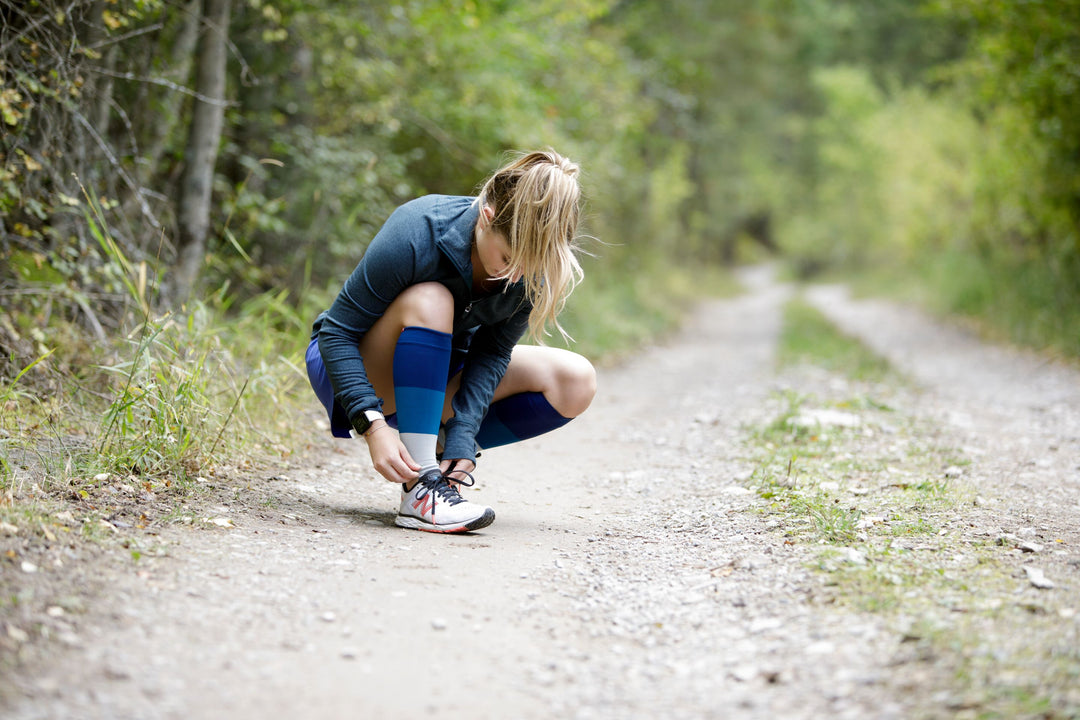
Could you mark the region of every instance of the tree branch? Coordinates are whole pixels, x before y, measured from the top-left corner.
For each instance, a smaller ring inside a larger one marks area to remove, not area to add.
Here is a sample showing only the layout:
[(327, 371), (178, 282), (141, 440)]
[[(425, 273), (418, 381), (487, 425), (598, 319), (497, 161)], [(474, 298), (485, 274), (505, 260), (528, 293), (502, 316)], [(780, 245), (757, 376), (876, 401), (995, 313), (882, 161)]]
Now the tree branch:
[(155, 217), (138, 186), (130, 176), (123, 168), (107, 143), (85, 117), (72, 106), (67, 109), (93, 138), (106, 157), (110, 164), (124, 181), (138, 201), (144, 218), (156, 229), (161, 227), (160, 223)]
[(142, 77), (129, 72), (119, 72), (96, 66), (87, 66), (86, 69), (99, 74), (121, 79), (152, 84), (162, 86), (192, 97), (210, 105), (221, 107), (236, 107), (240, 104), (234, 101), (222, 100), (208, 97), (194, 90), (162, 78)]

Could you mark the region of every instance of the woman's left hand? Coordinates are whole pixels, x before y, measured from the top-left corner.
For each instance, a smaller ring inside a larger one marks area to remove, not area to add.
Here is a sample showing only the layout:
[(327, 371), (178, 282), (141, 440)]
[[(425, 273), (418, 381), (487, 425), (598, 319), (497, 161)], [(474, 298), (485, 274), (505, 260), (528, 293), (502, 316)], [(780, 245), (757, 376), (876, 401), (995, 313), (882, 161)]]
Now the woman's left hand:
[[(471, 473), (475, 470), (476, 466), (474, 461), (465, 459), (443, 459), (440, 465), (440, 471), (450, 479), (455, 481), (466, 480), (465, 474), (457, 475), (458, 471), (462, 471)], [(448, 472), (452, 466), (455, 470)]]

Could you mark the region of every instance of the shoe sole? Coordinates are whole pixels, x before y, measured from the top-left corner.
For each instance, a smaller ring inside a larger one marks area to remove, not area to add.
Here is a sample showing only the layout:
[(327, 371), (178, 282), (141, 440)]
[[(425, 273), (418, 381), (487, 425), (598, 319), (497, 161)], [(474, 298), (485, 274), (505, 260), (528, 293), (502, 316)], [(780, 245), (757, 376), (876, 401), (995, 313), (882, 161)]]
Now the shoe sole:
[(481, 529), (493, 524), (496, 515), (492, 509), (488, 507), (482, 516), (466, 523), (442, 525), (429, 523), (413, 516), (403, 515), (398, 515), (394, 521), (397, 526), (405, 528), (437, 533), (454, 533), (467, 532)]

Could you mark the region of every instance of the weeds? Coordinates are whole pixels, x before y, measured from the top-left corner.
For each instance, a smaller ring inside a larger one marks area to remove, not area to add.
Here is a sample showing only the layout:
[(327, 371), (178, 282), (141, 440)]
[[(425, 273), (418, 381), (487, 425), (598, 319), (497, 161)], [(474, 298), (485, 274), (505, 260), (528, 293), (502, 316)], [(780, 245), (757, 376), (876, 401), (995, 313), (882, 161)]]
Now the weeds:
[[(959, 451), (935, 440), (938, 430), (903, 410), (907, 390), (900, 376), (881, 363), (852, 360), (869, 352), (852, 346), (820, 317), (797, 305), (788, 309), (781, 343), (783, 371), (796, 379), (794, 387), (818, 387), (814, 395), (788, 390), (771, 397), (769, 417), (747, 431), (751, 460), (757, 466), (747, 482), (762, 500), (759, 509), (780, 522), (788, 542), (812, 547), (812, 567), (822, 575), (822, 601), (880, 615), (904, 637), (895, 665), (896, 672), (934, 673), (941, 694), (974, 717), (1072, 717), (1054, 709), (1074, 706), (1080, 658), (1075, 652), (1075, 625), (1070, 621), (1062, 622), (1047, 601), (1031, 594), (1016, 561), (1015, 543), (1003, 539), (1000, 545), (972, 535), (965, 507), (971, 507), (973, 494), (962, 479), (971, 462)], [(1076, 611), (1067, 605), (1065, 618)]]
[(896, 374), (887, 361), (869, 350), (858, 341), (839, 332), (817, 309), (799, 298), (788, 303), (784, 312), (784, 329), (778, 349), (778, 362), (782, 365), (793, 365), (806, 362), (853, 379), (872, 382), (884, 380)]
[[(129, 524), (138, 528), (143, 511), (165, 518), (182, 516), (169, 509), (195, 491), (194, 477), (224, 466), (240, 467), (253, 460), (290, 454), (286, 443), (307, 396), (296, 391), (304, 375), (299, 369), (309, 321), (316, 313), (308, 304), (299, 309), (282, 290), (264, 294), (237, 306), (225, 287), (177, 313), (154, 314), (152, 308), (158, 280), (147, 275), (146, 264), (131, 262), (112, 240), (97, 199), (87, 193), (86, 222), (126, 294), (120, 329), (111, 340), (91, 346), (59, 340), (78, 335), (52, 319), (47, 333), (35, 333), (38, 344), (50, 343), (38, 358), (0, 386), (0, 512), (14, 525), (38, 530), (65, 507), (77, 508), (83, 536), (98, 542), (115, 532), (99, 522), (125, 507), (136, 516)], [(47, 379), (49, 391), (37, 388)], [(13, 319), (26, 325), (28, 317)]]

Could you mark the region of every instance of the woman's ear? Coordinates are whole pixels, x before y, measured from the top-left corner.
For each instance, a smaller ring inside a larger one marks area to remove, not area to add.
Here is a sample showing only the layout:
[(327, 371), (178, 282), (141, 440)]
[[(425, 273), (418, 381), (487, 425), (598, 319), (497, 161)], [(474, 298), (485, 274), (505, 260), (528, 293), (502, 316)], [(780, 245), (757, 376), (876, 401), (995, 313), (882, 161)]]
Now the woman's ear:
[(494, 209), (488, 204), (484, 204), (481, 209), (481, 213), (484, 219), (485, 225), (490, 226), (491, 223), (495, 215)]

